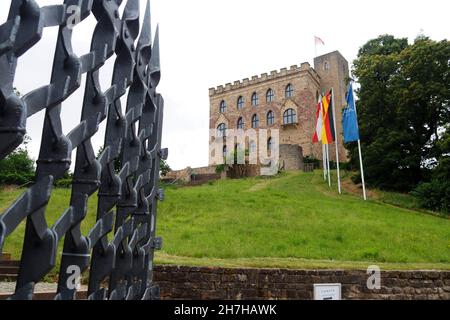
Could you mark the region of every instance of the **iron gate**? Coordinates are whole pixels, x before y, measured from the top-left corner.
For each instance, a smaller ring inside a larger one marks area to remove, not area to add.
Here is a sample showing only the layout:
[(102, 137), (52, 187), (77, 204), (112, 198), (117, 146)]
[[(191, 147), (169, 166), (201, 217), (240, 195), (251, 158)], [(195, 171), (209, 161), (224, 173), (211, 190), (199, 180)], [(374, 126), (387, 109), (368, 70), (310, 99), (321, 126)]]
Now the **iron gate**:
[[(10, 299), (32, 299), (35, 285), (55, 267), (58, 255), (61, 259), (56, 299), (70, 300), (76, 298), (77, 288), (72, 280), (73, 274), (89, 270), (88, 298), (93, 300), (116, 299), (159, 299), (159, 288), (152, 283), (152, 275), (154, 251), (161, 247), (163, 241), (155, 235), (157, 201), (163, 199), (163, 191), (158, 188), (161, 159), (167, 159), (168, 151), (161, 146), (164, 100), (156, 91), (160, 78), (159, 44), (158, 29), (152, 44), (150, 7), (148, 2), (141, 32), (140, 27), (140, 0), (127, 0), (122, 16), (119, 10), (123, 0), (61, 0), (61, 5), (41, 7), (33, 0), (12, 0), (7, 22), (0, 26), (0, 159), (4, 158), (21, 144), (26, 133), (26, 119), (45, 109), (45, 118), (34, 184), (23, 193), (0, 217), (0, 254), (7, 238), (22, 222), (26, 221), (23, 250), (15, 293)], [(21, 56), (40, 40), (45, 28), (59, 26), (58, 36), (50, 84), (19, 97), (14, 92), (14, 75)], [(60, 179), (70, 169), (72, 154), (76, 149), (76, 160), (70, 202), (55, 224), (50, 227), (46, 220), (46, 211), (56, 179)], [(82, 74), (86, 74), (85, 92), (80, 123), (67, 135), (62, 134), (61, 113), (64, 101), (80, 87)], [(92, 38), (91, 51), (83, 56), (76, 56), (72, 49), (73, 24), (85, 20), (92, 13), (97, 22)], [(81, 233), (80, 225), (86, 217), (88, 200), (92, 196), (98, 196), (97, 221), (87, 236)], [(115, 60), (111, 86), (103, 92), (100, 85), (100, 70), (109, 58)], [(106, 131), (103, 152), (96, 158), (91, 139), (106, 120)], [(121, 98), (127, 95), (126, 112), (122, 111)], [(64, 240), (63, 253), (58, 253), (58, 243)], [(120, 170), (114, 167), (119, 160)]]

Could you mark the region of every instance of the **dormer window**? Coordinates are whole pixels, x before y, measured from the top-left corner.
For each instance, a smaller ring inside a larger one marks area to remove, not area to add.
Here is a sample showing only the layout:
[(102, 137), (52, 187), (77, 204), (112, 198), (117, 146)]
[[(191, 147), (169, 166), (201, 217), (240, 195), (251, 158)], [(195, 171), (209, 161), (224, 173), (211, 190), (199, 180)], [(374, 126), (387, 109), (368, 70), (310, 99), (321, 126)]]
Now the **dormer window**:
[(283, 119), (283, 123), (284, 125), (295, 124), (297, 121), (296, 117), (296, 113), (294, 109), (288, 109), (284, 112)]

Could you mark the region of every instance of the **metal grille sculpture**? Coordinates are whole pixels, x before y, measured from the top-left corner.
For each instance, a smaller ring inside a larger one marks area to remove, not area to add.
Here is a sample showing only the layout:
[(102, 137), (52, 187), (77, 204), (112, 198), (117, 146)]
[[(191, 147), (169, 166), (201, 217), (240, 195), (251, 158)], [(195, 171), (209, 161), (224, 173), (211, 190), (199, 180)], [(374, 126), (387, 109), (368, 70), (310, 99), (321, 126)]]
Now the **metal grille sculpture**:
[[(152, 45), (150, 11), (148, 2), (141, 32), (139, 0), (128, 0), (121, 18), (118, 12), (123, 0), (64, 0), (62, 5), (39, 7), (34, 0), (13, 0), (7, 22), (0, 26), (0, 159), (4, 158), (22, 143), (26, 130), (26, 119), (45, 109), (45, 116), (40, 153), (37, 163), (35, 183), (20, 196), (0, 217), (0, 254), (7, 237), (16, 230), (20, 223), (26, 220), (23, 250), (15, 293), (10, 299), (32, 299), (35, 285), (56, 266), (58, 242), (64, 240), (56, 299), (75, 300), (77, 288), (73, 286), (70, 277), (74, 270), (84, 271), (89, 268), (88, 298), (94, 300), (117, 299), (159, 299), (159, 288), (152, 283), (153, 252), (161, 247), (162, 241), (155, 234), (157, 200), (163, 200), (163, 191), (158, 189), (160, 161), (167, 158), (167, 149), (161, 149), (161, 139), (164, 102), (156, 90), (160, 80), (159, 45), (158, 29)], [(41, 39), (45, 27), (60, 26), (50, 84), (19, 98), (12, 88), (18, 59)], [(54, 226), (48, 226), (45, 215), (55, 180), (61, 178), (70, 169), (73, 150), (77, 152), (70, 202)], [(82, 74), (86, 74), (86, 85), (80, 123), (67, 135), (63, 135), (60, 116), (64, 101), (80, 87)], [(74, 54), (71, 41), (73, 30), (73, 7), (80, 22), (92, 13), (97, 21), (90, 52), (80, 57)], [(88, 235), (82, 235), (80, 226), (87, 214), (88, 199), (98, 191), (97, 222)], [(116, 57), (111, 87), (103, 93), (99, 83), (100, 70), (107, 60)], [(91, 141), (102, 121), (106, 121), (106, 131), (103, 151), (97, 159)], [(128, 94), (126, 113), (122, 113), (121, 98)], [(114, 167), (118, 160), (121, 164), (120, 172)]]

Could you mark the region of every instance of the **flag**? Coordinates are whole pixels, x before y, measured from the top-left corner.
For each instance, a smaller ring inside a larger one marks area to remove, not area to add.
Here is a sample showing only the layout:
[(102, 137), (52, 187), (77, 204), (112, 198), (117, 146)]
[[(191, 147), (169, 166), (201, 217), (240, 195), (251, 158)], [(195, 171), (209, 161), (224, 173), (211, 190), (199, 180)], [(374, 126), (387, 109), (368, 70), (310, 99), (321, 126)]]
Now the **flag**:
[(331, 91), (322, 99), (323, 113), (323, 123), (321, 136), (321, 140), (323, 144), (329, 144), (335, 141), (334, 119), (333, 116), (334, 101), (332, 101), (332, 93)]
[(315, 37), (315, 42), (316, 46), (319, 45), (325, 45), (324, 41), (320, 38), (316, 36)]
[(352, 84), (350, 84), (349, 90), (347, 96), (347, 107), (344, 109), (342, 122), (343, 126), (344, 138), (344, 142), (347, 143), (357, 141), (360, 139), (359, 130), (356, 112), (356, 107), (354, 99), (353, 90)]
[(316, 123), (315, 130), (312, 142), (315, 143), (319, 143), (317, 142), (321, 141), (323, 121), (323, 114), (322, 97), (320, 96), (319, 98), (316, 115)]

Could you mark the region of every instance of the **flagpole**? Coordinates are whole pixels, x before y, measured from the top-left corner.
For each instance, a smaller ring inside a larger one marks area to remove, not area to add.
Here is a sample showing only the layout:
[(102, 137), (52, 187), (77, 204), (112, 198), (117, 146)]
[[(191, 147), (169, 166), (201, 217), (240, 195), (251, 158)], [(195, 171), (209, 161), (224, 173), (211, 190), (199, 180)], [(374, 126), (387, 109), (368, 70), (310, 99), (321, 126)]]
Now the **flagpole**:
[(325, 146), (326, 145), (322, 144), (322, 148), (323, 162), (323, 169), (324, 181), (328, 180), (327, 179), (327, 175), (326, 160), (325, 150)]
[[(363, 195), (365, 202), (367, 199), (365, 183), (364, 171), (363, 164), (362, 152), (361, 147), (361, 141), (362, 140), (358, 139), (358, 149), (359, 153), (360, 167), (362, 182), (363, 191)], [(354, 99), (355, 96), (353, 86), (352, 88), (352, 92), (354, 103), (355, 112), (356, 120), (358, 119), (357, 115), (357, 111), (356, 102)]]
[(360, 166), (362, 181), (363, 190), (363, 194), (364, 200), (367, 200), (365, 184), (364, 172), (363, 165), (362, 153), (361, 148), (361, 143), (359, 138), (358, 140), (358, 146), (359, 152)]
[(337, 171), (338, 187), (338, 191), (340, 195), (341, 193), (341, 187), (340, 168), (339, 160), (338, 143), (338, 137), (336, 123), (336, 118), (335, 105), (336, 107), (334, 96), (334, 88), (332, 88), (332, 106), (331, 104), (333, 117), (334, 125), (335, 140), (336, 152), (336, 159)]
[(327, 160), (327, 166), (328, 178), (328, 182), (330, 188), (331, 186), (331, 180), (330, 169), (329, 152), (329, 146), (330, 145), (326, 144)]

